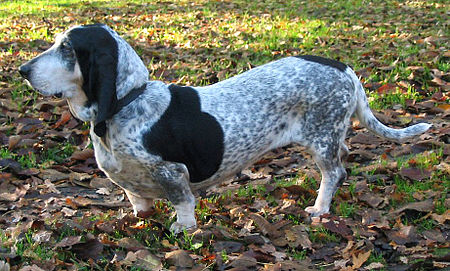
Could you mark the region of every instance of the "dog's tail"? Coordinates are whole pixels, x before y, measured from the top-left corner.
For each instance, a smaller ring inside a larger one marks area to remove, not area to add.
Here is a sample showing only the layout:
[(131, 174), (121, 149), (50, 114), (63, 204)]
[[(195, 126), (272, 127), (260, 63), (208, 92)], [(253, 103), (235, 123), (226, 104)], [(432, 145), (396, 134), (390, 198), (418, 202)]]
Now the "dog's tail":
[(404, 140), (421, 134), (428, 130), (431, 126), (431, 124), (425, 123), (421, 123), (410, 126), (406, 128), (400, 129), (396, 129), (390, 128), (381, 123), (373, 114), (369, 106), (365, 92), (363, 87), (360, 81), (354, 72), (351, 68), (347, 67), (346, 72), (351, 78), (356, 89), (357, 103), (355, 112), (357, 117), (364, 126), (371, 131), (376, 134), (383, 137), (391, 140), (400, 142)]

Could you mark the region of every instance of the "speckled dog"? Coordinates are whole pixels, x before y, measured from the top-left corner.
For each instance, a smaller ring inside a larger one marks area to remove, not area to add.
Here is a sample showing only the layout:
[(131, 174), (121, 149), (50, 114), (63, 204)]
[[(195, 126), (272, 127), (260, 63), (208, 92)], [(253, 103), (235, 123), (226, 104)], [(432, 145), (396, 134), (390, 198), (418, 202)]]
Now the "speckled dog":
[(307, 147), (321, 171), (322, 177), (319, 193), (314, 205), (305, 210), (315, 217), (328, 212), (332, 198), (338, 186), (347, 176), (340, 159), (348, 152), (344, 140), (351, 115), (355, 113), (362, 124), (378, 135), (397, 141), (418, 135), (429, 129), (430, 124), (420, 123), (404, 129), (393, 129), (385, 126), (376, 119), (369, 108), (363, 88), (352, 69), (342, 63), (315, 56), (288, 57), (261, 66), (221, 82), (205, 87), (183, 87), (156, 81), (149, 81), (146, 67), (131, 47), (115, 32), (105, 25), (88, 25), (71, 28), (56, 38), (56, 43), (48, 50), (20, 67), (20, 72), (36, 90), (45, 95), (53, 95), (65, 97), (74, 116), (81, 120), (91, 122), (91, 135), (98, 165), (112, 181), (124, 189), (136, 214), (148, 212), (153, 199), (164, 197), (172, 202), (177, 213), (177, 221), (170, 228), (176, 232), (196, 226), (194, 213), (195, 201), (193, 191), (213, 185), (228, 179), (254, 162), (269, 150), (295, 142)]

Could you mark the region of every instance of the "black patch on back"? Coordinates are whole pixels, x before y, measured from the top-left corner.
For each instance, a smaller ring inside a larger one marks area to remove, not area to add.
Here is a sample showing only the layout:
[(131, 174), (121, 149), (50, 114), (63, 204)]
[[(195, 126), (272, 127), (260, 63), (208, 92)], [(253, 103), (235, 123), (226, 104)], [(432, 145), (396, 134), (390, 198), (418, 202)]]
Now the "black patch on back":
[(166, 161), (178, 162), (186, 165), (190, 175), (190, 181), (194, 183), (200, 182), (210, 177), (218, 170), (223, 158), (224, 148), (224, 136), (222, 128), (214, 117), (207, 113), (201, 111), (200, 99), (196, 90), (190, 87), (182, 87), (174, 85), (170, 85), (171, 100), (169, 106), (159, 120), (143, 136), (144, 147), (151, 153), (159, 155)]
[(320, 64), (329, 66), (337, 69), (343, 72), (344, 72), (347, 67), (347, 65), (341, 62), (334, 60), (318, 56), (310, 55), (304, 55), (300, 56), (295, 56), (297, 57), (308, 61), (315, 62)]

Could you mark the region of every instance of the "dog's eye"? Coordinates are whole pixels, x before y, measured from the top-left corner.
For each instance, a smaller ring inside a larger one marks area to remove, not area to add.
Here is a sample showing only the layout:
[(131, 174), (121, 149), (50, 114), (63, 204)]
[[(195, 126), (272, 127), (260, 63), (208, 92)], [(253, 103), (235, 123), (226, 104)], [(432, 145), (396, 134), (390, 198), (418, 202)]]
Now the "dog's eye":
[(62, 42), (60, 46), (61, 50), (65, 51), (69, 51), (71, 50), (71, 46), (69, 42), (65, 41), (63, 42)]

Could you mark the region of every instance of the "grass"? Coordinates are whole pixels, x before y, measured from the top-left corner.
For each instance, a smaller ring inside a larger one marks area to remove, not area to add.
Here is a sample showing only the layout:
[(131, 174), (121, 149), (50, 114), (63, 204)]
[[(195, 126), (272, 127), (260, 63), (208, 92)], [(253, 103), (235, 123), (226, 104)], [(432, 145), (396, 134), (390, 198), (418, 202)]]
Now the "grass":
[(71, 156), (75, 148), (72, 144), (68, 143), (64, 143), (57, 146), (48, 149), (42, 152), (40, 156), (39, 155), (40, 160), (36, 159), (36, 154), (32, 152), (27, 153), (29, 154), (20, 155), (13, 152), (4, 147), (0, 148), (0, 158), (5, 159), (12, 159), (16, 161), (20, 164), (22, 168), (37, 168), (39, 167), (44, 168), (48, 167), (53, 164), (57, 163), (61, 163)]
[(401, 108), (406, 108), (406, 100), (417, 100), (423, 97), (416, 91), (410, 86), (407, 91), (402, 91), (398, 88), (393, 93), (388, 93), (380, 94), (376, 92), (368, 92), (368, 98), (369, 104), (371, 108), (380, 110), (381, 109), (391, 108), (397, 105), (401, 105)]
[(307, 251), (305, 250), (299, 250), (293, 249), (288, 253), (294, 260), (301, 261), (305, 259), (307, 255)]
[(340, 202), (338, 208), (337, 213), (341, 216), (345, 218), (351, 217), (355, 214), (356, 208), (354, 204), (351, 204), (347, 202)]
[(340, 239), (340, 237), (321, 226), (317, 226), (319, 227), (312, 228), (309, 233), (309, 237), (312, 243), (320, 243), (324, 244), (332, 242), (338, 242)]

